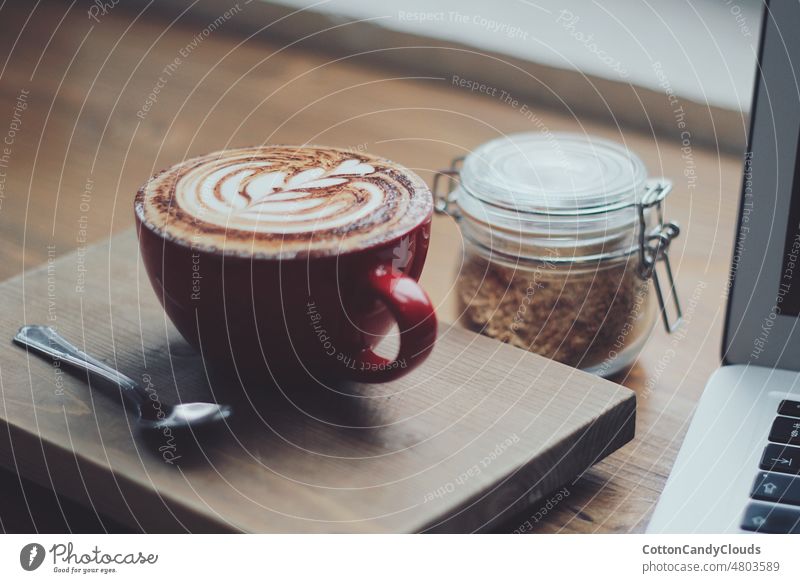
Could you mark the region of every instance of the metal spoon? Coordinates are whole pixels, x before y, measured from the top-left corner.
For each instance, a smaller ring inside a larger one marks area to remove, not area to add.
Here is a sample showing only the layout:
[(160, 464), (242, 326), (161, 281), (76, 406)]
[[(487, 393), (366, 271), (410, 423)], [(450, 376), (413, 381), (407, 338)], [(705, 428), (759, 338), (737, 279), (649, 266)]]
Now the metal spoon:
[(184, 403), (172, 406), (162, 404), (155, 408), (146, 390), (133, 380), (95, 358), (78, 349), (62, 337), (51, 326), (29, 325), (21, 328), (12, 340), (35, 351), (71, 365), (118, 386), (123, 397), (138, 413), (138, 423), (142, 432), (151, 433), (169, 431), (175, 432), (196, 431), (205, 431), (220, 424), (232, 414), (232, 408), (228, 405), (202, 402)]

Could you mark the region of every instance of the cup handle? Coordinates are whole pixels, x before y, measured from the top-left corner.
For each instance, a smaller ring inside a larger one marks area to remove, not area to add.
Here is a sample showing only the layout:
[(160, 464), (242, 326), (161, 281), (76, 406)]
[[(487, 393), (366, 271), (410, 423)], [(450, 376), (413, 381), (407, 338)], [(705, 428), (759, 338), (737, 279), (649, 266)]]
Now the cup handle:
[(358, 365), (349, 371), (349, 379), (360, 382), (378, 383), (391, 381), (405, 374), (425, 360), (433, 348), (437, 332), (437, 321), (434, 307), (426, 293), (415, 279), (398, 272), (387, 265), (379, 264), (371, 269), (367, 277), (367, 285), (378, 299), (383, 302), (396, 321), (399, 329), (400, 346), (396, 359), (390, 360), (378, 355), (370, 348), (362, 349), (356, 359)]

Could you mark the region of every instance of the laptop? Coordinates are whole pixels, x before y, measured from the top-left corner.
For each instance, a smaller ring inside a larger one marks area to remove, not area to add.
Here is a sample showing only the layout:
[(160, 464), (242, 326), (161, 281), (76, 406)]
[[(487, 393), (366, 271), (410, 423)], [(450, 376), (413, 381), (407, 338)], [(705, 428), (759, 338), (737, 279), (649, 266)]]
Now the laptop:
[(765, 6), (748, 145), (730, 280), (723, 348), (723, 364), (707, 383), (664, 491), (647, 530), (652, 533), (732, 533), (743, 532), (800, 533), (800, 373), (800, 236), (800, 34), (800, 2), (774, 1)]

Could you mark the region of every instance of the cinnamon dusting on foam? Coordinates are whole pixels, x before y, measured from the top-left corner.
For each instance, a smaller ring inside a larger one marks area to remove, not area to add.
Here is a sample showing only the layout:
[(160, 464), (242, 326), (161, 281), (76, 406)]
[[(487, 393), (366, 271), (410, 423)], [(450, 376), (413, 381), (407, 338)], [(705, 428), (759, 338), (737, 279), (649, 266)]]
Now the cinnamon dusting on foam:
[(374, 246), (401, 236), (429, 218), (433, 210), (430, 190), (416, 174), (393, 162), (364, 153), (321, 147), (264, 146), (218, 152), (185, 161), (156, 175), (141, 188), (136, 198), (135, 210), (145, 225), (171, 239), (195, 247), (241, 255), (264, 255), (284, 258), (338, 254)]

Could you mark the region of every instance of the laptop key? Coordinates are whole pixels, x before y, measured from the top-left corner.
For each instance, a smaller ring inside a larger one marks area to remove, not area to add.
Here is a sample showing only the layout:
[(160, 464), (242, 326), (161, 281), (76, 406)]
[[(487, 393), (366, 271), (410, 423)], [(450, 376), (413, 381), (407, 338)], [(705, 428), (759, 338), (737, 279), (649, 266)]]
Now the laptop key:
[(778, 410), (778, 414), (793, 417), (800, 417), (800, 402), (796, 401), (788, 400), (783, 400), (780, 404)]
[(758, 475), (752, 487), (750, 496), (755, 499), (759, 500), (775, 502), (791, 505), (800, 505), (800, 477), (795, 477), (783, 474), (762, 472)]
[(795, 534), (800, 533), (800, 509), (786, 508), (758, 502), (754, 502), (747, 505), (741, 524), (742, 529), (756, 532), (782, 534)]
[(760, 464), (760, 468), (764, 470), (792, 474), (796, 474), (800, 473), (800, 448), (786, 446), (775, 444), (769, 444), (765, 449)]
[(781, 443), (786, 443), (792, 445), (800, 445), (800, 419), (785, 417), (777, 417), (773, 423), (769, 436), (770, 441)]

